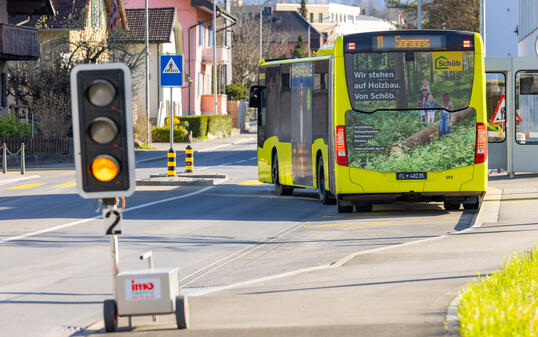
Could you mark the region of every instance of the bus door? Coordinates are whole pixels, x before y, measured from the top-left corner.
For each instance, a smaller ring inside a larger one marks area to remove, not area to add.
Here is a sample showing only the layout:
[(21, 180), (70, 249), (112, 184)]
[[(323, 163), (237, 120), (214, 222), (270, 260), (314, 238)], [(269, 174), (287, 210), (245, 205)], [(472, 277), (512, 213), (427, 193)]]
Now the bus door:
[(292, 114), (291, 123), (292, 163), (293, 185), (312, 186), (313, 182), (312, 167), (312, 100), (314, 66), (313, 62), (301, 62), (292, 64), (291, 73), (291, 110)]
[(490, 169), (506, 169), (511, 175), (515, 172), (538, 172), (538, 124), (538, 58), (504, 57), (502, 58), (486, 58), (486, 77), (488, 120), (488, 160)]

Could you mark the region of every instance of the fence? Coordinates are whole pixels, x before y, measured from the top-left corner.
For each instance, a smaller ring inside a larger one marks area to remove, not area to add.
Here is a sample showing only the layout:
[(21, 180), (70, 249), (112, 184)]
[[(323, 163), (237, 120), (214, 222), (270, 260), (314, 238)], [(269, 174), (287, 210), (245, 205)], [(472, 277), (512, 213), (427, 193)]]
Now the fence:
[(9, 149), (19, 149), (21, 146), (21, 144), (25, 144), (25, 149), (26, 153), (43, 153), (52, 154), (61, 153), (66, 154), (70, 152), (69, 147), (69, 138), (5, 138), (0, 138), (0, 145), (5, 143)]
[(2, 154), (2, 173), (5, 174), (7, 173), (7, 154), (13, 155), (15, 156), (20, 154), (21, 160), (21, 169), (20, 171), (21, 175), (25, 175), (25, 145), (23, 142), (16, 153), (14, 153), (8, 150), (6, 143), (1, 144)]

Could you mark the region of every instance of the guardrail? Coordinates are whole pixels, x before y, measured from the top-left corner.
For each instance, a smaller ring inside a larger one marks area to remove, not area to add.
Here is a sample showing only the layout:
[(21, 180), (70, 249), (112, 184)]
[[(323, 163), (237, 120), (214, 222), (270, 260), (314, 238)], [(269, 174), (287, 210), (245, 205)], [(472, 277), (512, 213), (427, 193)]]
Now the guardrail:
[(21, 175), (25, 175), (25, 145), (23, 142), (16, 153), (13, 153), (9, 151), (7, 146), (5, 142), (2, 145), (2, 153), (3, 157), (2, 164), (2, 173), (5, 174), (7, 173), (7, 154), (14, 155), (21, 155), (21, 172), (20, 170)]

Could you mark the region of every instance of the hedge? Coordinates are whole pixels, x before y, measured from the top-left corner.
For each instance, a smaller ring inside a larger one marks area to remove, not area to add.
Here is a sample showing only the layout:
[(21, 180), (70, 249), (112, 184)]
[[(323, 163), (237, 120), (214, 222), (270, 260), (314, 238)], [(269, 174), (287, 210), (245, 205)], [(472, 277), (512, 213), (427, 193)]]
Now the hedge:
[[(164, 126), (162, 127), (152, 127), (152, 140), (155, 142), (170, 142), (170, 126)], [(174, 127), (174, 142), (182, 142), (187, 134), (187, 130), (182, 127)]]
[(184, 116), (178, 117), (182, 124), (184, 121), (188, 122), (188, 129), (192, 131), (192, 136), (198, 138), (205, 137), (209, 134), (217, 135), (221, 134), (227, 136), (231, 135), (232, 120), (231, 116), (227, 115), (198, 115), (196, 116)]

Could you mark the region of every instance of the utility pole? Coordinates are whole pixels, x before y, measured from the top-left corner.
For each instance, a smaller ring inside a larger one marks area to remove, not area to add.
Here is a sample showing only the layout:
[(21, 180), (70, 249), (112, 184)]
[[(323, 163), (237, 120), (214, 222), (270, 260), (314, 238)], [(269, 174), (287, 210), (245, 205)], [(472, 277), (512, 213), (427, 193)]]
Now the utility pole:
[(214, 107), (214, 114), (217, 114), (217, 61), (216, 42), (217, 44), (216, 37), (216, 28), (217, 30), (216, 21), (216, 11), (217, 9), (216, 4), (216, 0), (213, 0), (213, 27), (212, 31), (213, 45), (213, 85)]
[(149, 94), (150, 96), (149, 79), (149, 60), (148, 62), (149, 54), (149, 19), (148, 0), (145, 0), (145, 65), (146, 87), (146, 93), (145, 98), (147, 125), (147, 139), (148, 145), (151, 149), (151, 139), (150, 118), (150, 101)]
[(417, 29), (421, 29), (421, 20), (422, 22), (421, 13), (421, 4), (422, 0), (418, 0), (417, 7)]

